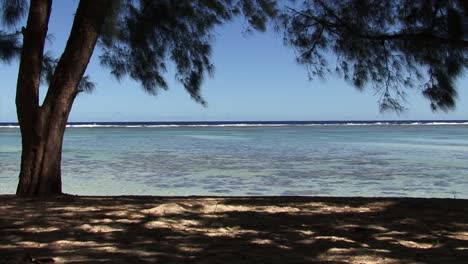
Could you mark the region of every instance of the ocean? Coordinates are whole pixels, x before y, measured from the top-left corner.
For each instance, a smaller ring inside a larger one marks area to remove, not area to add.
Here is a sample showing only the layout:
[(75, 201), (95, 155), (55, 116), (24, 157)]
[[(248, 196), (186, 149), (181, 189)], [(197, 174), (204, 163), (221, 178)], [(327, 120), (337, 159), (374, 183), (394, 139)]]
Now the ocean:
[[(267, 122), (124, 122), (70, 123), (67, 127), (63, 148), (62, 171), (63, 191), (70, 194), (89, 195), (143, 195), (182, 196), (194, 195), (243, 196), (277, 195), (395, 197), (411, 197), (468, 198), (468, 121), (324, 121), (310, 122), (271, 121)], [(21, 151), (19, 127), (13, 123), (0, 123), (0, 194), (15, 193), (19, 169)]]

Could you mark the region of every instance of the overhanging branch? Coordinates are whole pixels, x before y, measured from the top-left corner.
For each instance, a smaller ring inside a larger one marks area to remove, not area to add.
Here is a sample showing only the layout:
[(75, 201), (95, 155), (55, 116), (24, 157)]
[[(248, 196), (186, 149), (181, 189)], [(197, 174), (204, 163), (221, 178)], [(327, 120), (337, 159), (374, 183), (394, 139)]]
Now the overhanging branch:
[(304, 16), (314, 21), (319, 24), (327, 30), (336, 34), (338, 29), (362, 39), (382, 41), (391, 40), (407, 40), (411, 41), (416, 40), (422, 40), (436, 42), (443, 44), (447, 44), (458, 47), (464, 48), (468, 48), (468, 40), (460, 38), (453, 38), (446, 36), (437, 35), (428, 30), (422, 29), (418, 31), (410, 32), (382, 33), (369, 34), (361, 31), (344, 22), (328, 8), (324, 6), (326, 12), (336, 19), (336, 22), (325, 19), (288, 7), (286, 8), (298, 16)]

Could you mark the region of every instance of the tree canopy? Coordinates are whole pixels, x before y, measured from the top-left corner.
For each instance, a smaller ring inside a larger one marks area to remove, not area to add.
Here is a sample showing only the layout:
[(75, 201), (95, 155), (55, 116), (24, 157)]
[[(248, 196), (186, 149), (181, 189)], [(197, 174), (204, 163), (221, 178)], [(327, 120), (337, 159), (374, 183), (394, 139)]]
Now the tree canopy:
[(468, 61), (468, 24), (466, 19), (468, 15), (468, 1), (459, 0), (349, 0), (337, 1), (309, 0), (298, 6), (287, 7), (282, 19), (287, 43), (296, 49), (298, 62), (306, 66), (311, 76), (321, 77), (334, 71), (359, 89), (371, 85), (380, 96), (380, 110), (394, 110), (398, 112), (404, 110), (405, 88), (418, 87), (429, 101), (433, 110), (447, 110), (455, 107), (456, 92), (455, 81), (466, 69)]
[(161, 1), (140, 1), (136, 4), (132, 1), (118, 1), (113, 4), (114, 12), (106, 21), (100, 43), (104, 51), (100, 57), (102, 65), (110, 69), (112, 74), (118, 79), (124, 76), (128, 76), (141, 82), (143, 88), (150, 94), (155, 94), (159, 88), (168, 89), (167, 84), (162, 74), (166, 71), (167, 59), (173, 61), (176, 66), (176, 79), (182, 83), (193, 99), (202, 104), (207, 104), (200, 95), (200, 87), (205, 73), (211, 74), (214, 67), (210, 60), (212, 37), (213, 28), (241, 14), (246, 18), (252, 28), (263, 31), (266, 29), (266, 22), (276, 14), (275, 2), (266, 0), (246, 1), (218, 0), (188, 1), (177, 1), (163, 0)]
[[(467, 64), (467, 28), (468, 4), (462, 0), (400, 0), (396, 1), (378, 0), (346, 0), (333, 2), (320, 0), (302, 1), (244, 0), (201, 0), (197, 1), (143, 0), (120, 0), (109, 2), (108, 12), (98, 42), (102, 50), (100, 57), (101, 64), (110, 70), (111, 74), (119, 80), (124, 77), (129, 77), (139, 82), (148, 94), (157, 94), (158, 90), (169, 88), (164, 76), (169, 60), (176, 65), (176, 78), (196, 101), (204, 105), (206, 101), (200, 96), (200, 88), (204, 77), (213, 73), (214, 66), (210, 59), (213, 37), (212, 32), (215, 27), (240, 15), (245, 17), (252, 29), (264, 31), (270, 21), (284, 34), (286, 43), (296, 49), (298, 63), (306, 66), (311, 77), (336, 73), (359, 89), (371, 86), (380, 96), (379, 101), (381, 110), (393, 110), (398, 112), (404, 110), (405, 88), (418, 88), (429, 101), (433, 110), (448, 110), (455, 107), (457, 94), (455, 82), (465, 71)], [(28, 13), (28, 0), (2, 0), (1, 19), (5, 30), (0, 31), (0, 60), (10, 62), (21, 50), (20, 31), (7, 32)], [(41, 80), (48, 82), (52, 77), (57, 61), (45, 53)], [(86, 75), (80, 83), (81, 91), (91, 91), (95, 86)]]
[[(243, 16), (251, 29), (262, 31), (266, 30), (268, 22), (277, 15), (276, 1), (266, 0), (216, 0), (182, 1), (160, 0), (155, 1), (141, 0), (116, 0), (108, 2), (108, 8), (105, 19), (98, 42), (102, 52), (99, 57), (101, 65), (109, 69), (111, 74), (119, 80), (124, 77), (128, 77), (141, 83), (144, 90), (150, 94), (157, 94), (159, 89), (169, 89), (164, 74), (166, 73), (168, 62), (173, 62), (176, 67), (176, 78), (197, 102), (206, 105), (206, 101), (200, 96), (200, 87), (206, 74), (211, 75), (215, 69), (210, 59), (214, 28), (239, 16)], [(28, 0), (2, 0), (2, 10), (1, 20), (5, 28), (12, 28), (23, 18), (28, 9)], [(21, 52), (20, 31), (8, 33), (0, 30), (0, 61), (9, 62)], [(48, 84), (53, 76), (58, 60), (52, 57), (50, 53), (45, 53), (42, 68), (42, 82)], [(90, 80), (89, 76), (84, 76), (80, 84), (80, 91), (90, 91), (96, 86)]]

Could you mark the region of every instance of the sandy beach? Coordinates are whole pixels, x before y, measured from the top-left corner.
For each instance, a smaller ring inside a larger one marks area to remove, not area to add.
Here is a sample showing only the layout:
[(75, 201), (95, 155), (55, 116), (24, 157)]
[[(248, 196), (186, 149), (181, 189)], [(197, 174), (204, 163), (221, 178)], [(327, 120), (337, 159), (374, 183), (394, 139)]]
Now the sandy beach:
[(149, 197), (144, 196), (118, 197), (90, 197), (68, 196), (45, 200), (37, 199), (20, 199), (10, 195), (1, 195), (0, 200), (0, 263), (435, 263), (468, 263), (468, 200), (454, 199), (369, 198), (276, 197)]

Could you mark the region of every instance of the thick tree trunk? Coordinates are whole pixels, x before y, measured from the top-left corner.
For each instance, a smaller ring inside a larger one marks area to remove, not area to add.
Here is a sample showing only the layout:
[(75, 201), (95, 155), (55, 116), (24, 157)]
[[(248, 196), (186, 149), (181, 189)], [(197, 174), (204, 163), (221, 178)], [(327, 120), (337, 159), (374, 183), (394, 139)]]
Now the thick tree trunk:
[[(43, 114), (39, 113), (37, 120), (31, 121), (36, 125), (31, 129), (24, 129), (28, 124), (19, 125), (22, 127), (22, 156), (20, 176), (17, 192), (17, 196), (48, 196), (62, 194), (61, 183), (61, 154), (64, 131), (66, 121), (48, 118)], [(61, 109), (61, 112), (66, 112), (66, 109)]]
[(58, 63), (42, 106), (39, 106), (38, 100), (41, 65), (43, 56), (44, 43), (47, 32), (47, 26), (51, 8), (51, 0), (32, 0), (26, 28), (23, 30), (24, 38), (18, 79), (17, 94), (16, 98), (18, 117), (22, 138), (22, 150), (21, 167), (17, 192), (17, 196), (42, 197), (57, 195), (62, 193), (61, 180), (61, 159), (63, 139), (66, 125), (74, 100), (78, 92), (78, 84), (83, 76), (92, 54), (108, 9), (109, 0), (81, 0), (77, 9), (70, 36), (64, 51)]

